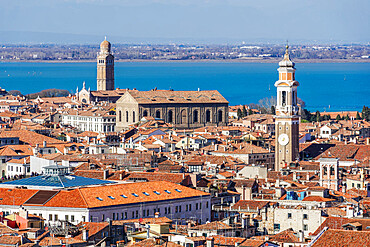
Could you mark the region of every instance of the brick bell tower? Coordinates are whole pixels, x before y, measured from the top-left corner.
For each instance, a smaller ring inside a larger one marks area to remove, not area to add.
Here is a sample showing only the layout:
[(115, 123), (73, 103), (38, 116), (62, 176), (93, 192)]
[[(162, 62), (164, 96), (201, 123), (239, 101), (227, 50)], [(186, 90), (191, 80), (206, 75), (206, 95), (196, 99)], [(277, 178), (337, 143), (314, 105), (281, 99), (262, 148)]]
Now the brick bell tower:
[(299, 159), (299, 123), (300, 119), (299, 112), (299, 108), (297, 102), (297, 88), (300, 84), (295, 79), (295, 72), (294, 63), (290, 59), (288, 46), (287, 44), (285, 54), (283, 60), (279, 62), (279, 80), (275, 82), (275, 87), (277, 87), (277, 100), (275, 120), (275, 171), (285, 167), (286, 165)]
[(111, 44), (105, 39), (100, 45), (100, 52), (98, 53), (97, 60), (97, 89), (98, 91), (103, 90), (113, 90), (115, 89), (114, 82), (114, 57), (111, 53)]

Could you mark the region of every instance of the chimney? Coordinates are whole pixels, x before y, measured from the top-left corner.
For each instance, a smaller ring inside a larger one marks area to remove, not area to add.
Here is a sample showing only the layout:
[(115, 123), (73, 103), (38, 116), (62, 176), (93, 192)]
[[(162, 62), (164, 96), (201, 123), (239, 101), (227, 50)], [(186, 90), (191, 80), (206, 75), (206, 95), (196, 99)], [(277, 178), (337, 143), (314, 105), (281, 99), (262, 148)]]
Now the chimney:
[(85, 228), (82, 232), (82, 240), (84, 241), (88, 241), (89, 234), (89, 230), (85, 230)]
[(306, 180), (309, 181), (310, 180), (310, 176), (308, 171), (306, 174)]
[(215, 144), (214, 147), (214, 151), (218, 151), (218, 144)]
[(304, 233), (301, 229), (299, 232), (299, 240), (302, 244), (304, 241)]
[(43, 147), (46, 148), (47, 144), (47, 142), (45, 141), (43, 141)]
[(297, 181), (297, 176), (296, 172), (293, 172), (293, 181)]
[(370, 145), (370, 138), (366, 138), (366, 145)]
[(28, 219), (28, 212), (25, 208), (21, 207), (19, 209), (19, 216), (25, 219)]
[(155, 218), (158, 218), (159, 216), (159, 212), (156, 212), (155, 214)]
[(207, 237), (206, 240), (206, 247), (214, 247), (214, 238), (212, 237)]
[(109, 174), (109, 170), (107, 169), (106, 168), (103, 172), (103, 179), (106, 180)]

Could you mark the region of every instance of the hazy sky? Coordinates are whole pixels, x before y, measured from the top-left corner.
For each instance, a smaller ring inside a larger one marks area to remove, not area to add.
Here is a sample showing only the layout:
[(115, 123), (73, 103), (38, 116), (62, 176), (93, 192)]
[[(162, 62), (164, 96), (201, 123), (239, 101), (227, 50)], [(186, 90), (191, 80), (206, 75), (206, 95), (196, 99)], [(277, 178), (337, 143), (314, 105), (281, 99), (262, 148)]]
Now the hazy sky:
[(220, 41), (229, 42), (245, 40), (247, 42), (263, 42), (289, 39), (293, 41), (358, 42), (367, 43), (370, 39), (370, 0), (364, 0), (199, 0), (0, 0), (0, 31), (20, 31), (88, 35), (102, 37), (106, 35), (120, 41), (136, 39), (190, 40), (216, 42)]

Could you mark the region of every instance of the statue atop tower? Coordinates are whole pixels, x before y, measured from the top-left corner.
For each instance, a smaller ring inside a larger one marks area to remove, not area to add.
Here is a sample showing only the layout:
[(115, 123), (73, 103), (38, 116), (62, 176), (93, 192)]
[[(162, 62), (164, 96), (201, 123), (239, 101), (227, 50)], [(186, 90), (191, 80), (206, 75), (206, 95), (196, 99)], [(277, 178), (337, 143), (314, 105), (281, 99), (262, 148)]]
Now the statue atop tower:
[(279, 62), (279, 66), (278, 70), (279, 74), (279, 80), (274, 84), (277, 88), (277, 100), (275, 120), (275, 169), (280, 170), (290, 163), (299, 160), (299, 107), (297, 101), (297, 88), (299, 84), (295, 79), (295, 64), (291, 61), (289, 53), (289, 46), (287, 45), (283, 60)]
[(111, 52), (111, 46), (110, 42), (106, 40), (106, 37), (105, 39), (100, 45), (100, 52), (98, 53), (97, 60), (97, 89), (98, 91), (113, 90), (115, 89), (114, 82), (114, 57)]

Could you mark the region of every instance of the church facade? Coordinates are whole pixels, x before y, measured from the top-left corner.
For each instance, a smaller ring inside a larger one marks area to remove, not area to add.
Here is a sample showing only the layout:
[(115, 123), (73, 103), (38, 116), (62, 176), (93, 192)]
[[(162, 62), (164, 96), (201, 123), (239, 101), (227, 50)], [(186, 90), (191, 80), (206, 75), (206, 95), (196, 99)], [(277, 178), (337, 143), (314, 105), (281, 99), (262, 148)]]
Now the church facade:
[(151, 116), (157, 119), (161, 119), (177, 128), (183, 129), (190, 128), (197, 128), (205, 126), (225, 126), (228, 122), (228, 102), (217, 90), (205, 91), (186, 91), (158, 90), (156, 89), (149, 91), (128, 90), (116, 103), (116, 119), (117, 131), (127, 129), (139, 121), (144, 117)]
[(299, 84), (295, 79), (295, 64), (290, 59), (288, 48), (288, 45), (283, 60), (279, 62), (279, 80), (274, 83), (277, 88), (277, 100), (275, 120), (275, 169), (279, 170), (283, 168), (287, 165), (298, 160), (299, 158), (299, 124), (300, 120), (297, 92), (297, 88)]

